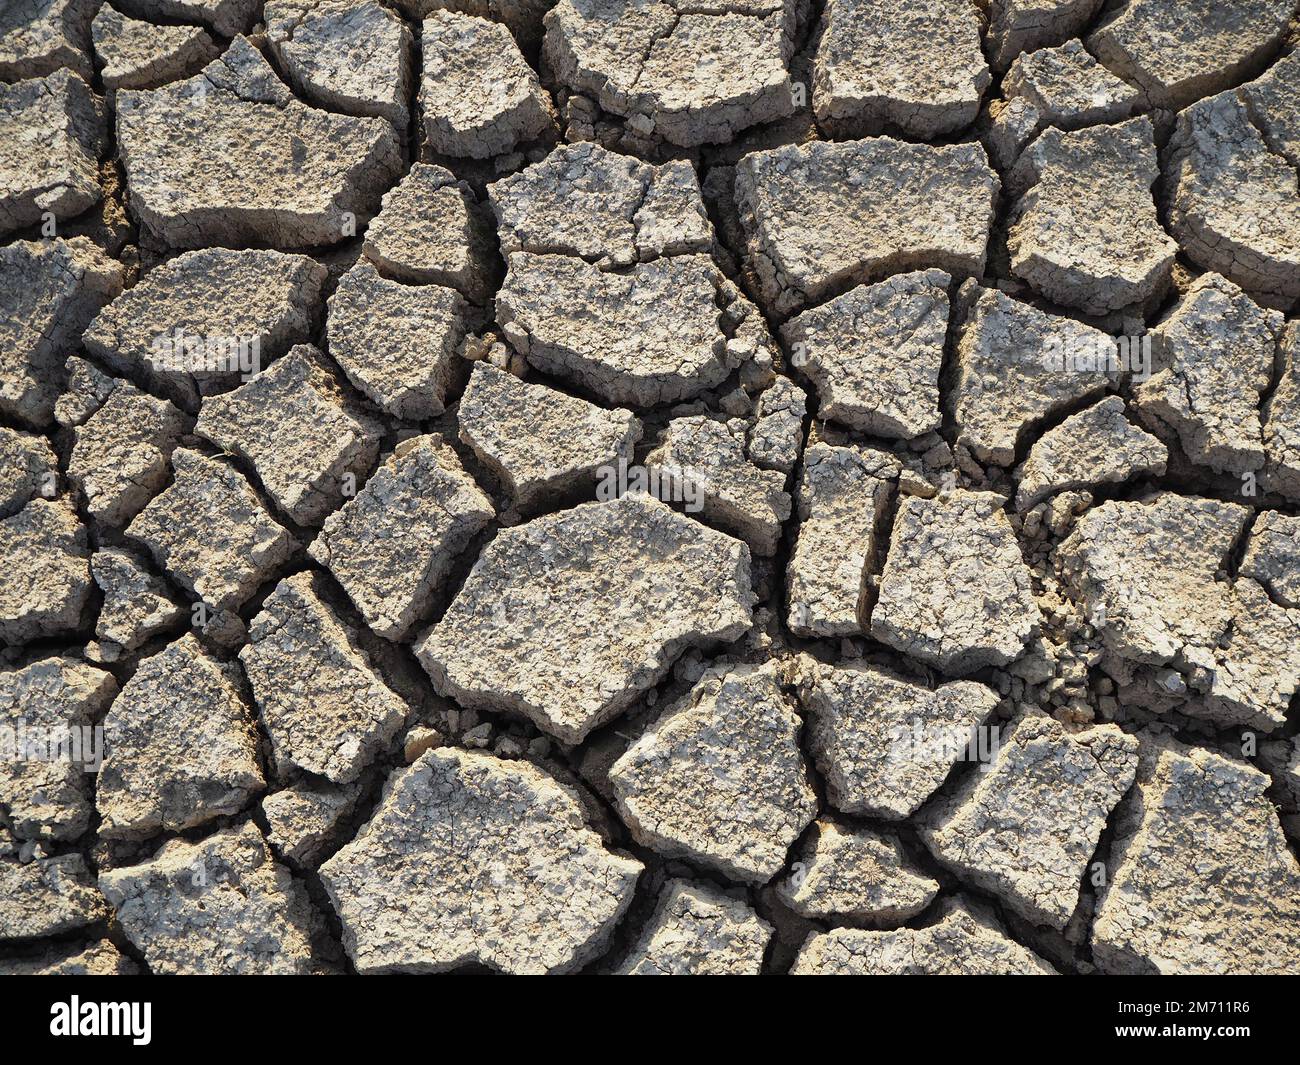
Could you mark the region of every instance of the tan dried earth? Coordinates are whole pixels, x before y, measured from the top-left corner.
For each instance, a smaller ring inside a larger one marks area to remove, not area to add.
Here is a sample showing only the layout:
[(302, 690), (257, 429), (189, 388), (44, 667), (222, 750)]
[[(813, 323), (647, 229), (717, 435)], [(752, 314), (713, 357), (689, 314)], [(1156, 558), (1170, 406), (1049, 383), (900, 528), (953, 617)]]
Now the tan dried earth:
[(0, 29), (0, 973), (1208, 974), (1300, 972), (1300, 33), (1295, 0), (519, 0), (4, 0)]

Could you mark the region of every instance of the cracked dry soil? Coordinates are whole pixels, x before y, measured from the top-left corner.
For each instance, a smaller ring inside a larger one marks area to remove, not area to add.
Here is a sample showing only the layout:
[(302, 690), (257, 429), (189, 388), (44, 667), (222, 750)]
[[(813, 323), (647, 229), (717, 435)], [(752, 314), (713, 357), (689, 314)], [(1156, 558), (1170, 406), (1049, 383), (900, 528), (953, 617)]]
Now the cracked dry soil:
[(1279, 973), (1300, 971), (1300, 357), (1300, 52), (1293, 0), (283, 0), (3, 0), (0, 25), (0, 973)]

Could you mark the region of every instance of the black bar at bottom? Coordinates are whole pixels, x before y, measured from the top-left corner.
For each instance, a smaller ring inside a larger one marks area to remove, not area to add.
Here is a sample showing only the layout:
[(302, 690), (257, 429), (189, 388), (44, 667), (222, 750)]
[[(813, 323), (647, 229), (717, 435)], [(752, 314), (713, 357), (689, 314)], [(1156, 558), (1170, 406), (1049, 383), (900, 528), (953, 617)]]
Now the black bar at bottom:
[[(1178, 980), (1150, 978), (1066, 977), (1070, 981), (1026, 978), (874, 978), (838, 992), (805, 983), (793, 987), (759, 979), (714, 999), (711, 1009), (686, 985), (608, 984), (560, 991), (568, 1006), (552, 1015), (519, 997), (486, 994), (483, 982), (369, 978), (65, 978), (0, 979), (0, 1029), (6, 1050), (75, 1048), (83, 1052), (99, 1042), (126, 1054), (256, 1047), (259, 1055), (282, 1048), (299, 1055), (316, 1049), (334, 1056), (347, 1044), (374, 1042), (380, 1051), (394, 1040), (416, 1040), (435, 1052), (444, 1039), (478, 1028), (495, 1054), (517, 1041), (531, 1050), (576, 1024), (585, 1029), (586, 1045), (607, 1025), (612, 1039), (636, 1030), (647, 1014), (681, 998), (681, 1006), (652, 1027), (661, 1039), (665, 1020), (697, 1054), (704, 1031), (729, 1040), (749, 1028), (767, 1039), (786, 1027), (796, 1043), (813, 1037), (823, 1046), (828, 1027), (879, 1037), (890, 1032), (918, 1042), (997, 1043), (999, 1049), (1059, 1047), (1063, 1039), (1083, 1046), (1202, 1043), (1222, 1051), (1260, 1039), (1282, 1040), (1293, 1030), (1295, 984), (1261, 978), (1212, 977)], [(745, 999), (770, 996), (773, 1005), (756, 1013)]]

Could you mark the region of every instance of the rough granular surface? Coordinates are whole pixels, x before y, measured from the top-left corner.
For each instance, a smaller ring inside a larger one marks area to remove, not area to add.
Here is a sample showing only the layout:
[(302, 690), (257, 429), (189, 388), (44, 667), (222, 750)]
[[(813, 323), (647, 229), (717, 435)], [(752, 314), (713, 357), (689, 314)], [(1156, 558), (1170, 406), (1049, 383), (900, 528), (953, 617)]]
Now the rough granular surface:
[(742, 898), (730, 897), (706, 886), (682, 881), (672, 881), (661, 891), (655, 913), (644, 929), (641, 938), (616, 971), (624, 975), (756, 975), (761, 973), (764, 953), (773, 931), (770, 925), (757, 916)]
[[(596, 501), (501, 531), (485, 549), (444, 616), (416, 644), (416, 652), (438, 691), (472, 709), (513, 711), (534, 721), (541, 730), (574, 744), (658, 683), (686, 647), (716, 647), (743, 636), (752, 625), (751, 555), (746, 544), (697, 522), (648, 495), (626, 495), (609, 502)], [(556, 637), (563, 633), (566, 653), (556, 654)]]
[(601, 953), (621, 914), (630, 903), (642, 864), (628, 856), (607, 850), (597, 834), (584, 823), (581, 804), (561, 784), (533, 765), (469, 751), (435, 750), (389, 779), (380, 807), (354, 840), (322, 866), (321, 875), (343, 924), (345, 945), (359, 972), (441, 972), (473, 960), (508, 974), (566, 971)]
[(710, 670), (681, 702), (668, 709), (610, 770), (609, 778), (621, 813), (638, 841), (673, 856), (689, 857), (736, 880), (762, 883), (772, 878), (784, 862), (787, 850), (815, 813), (815, 800), (797, 742), (800, 725), (775, 665)]
[(892, 931), (870, 931), (844, 927), (810, 935), (789, 972), (794, 975), (1051, 975), (1055, 971), (1043, 958), (1009, 938), (993, 916), (967, 908), (961, 901), (951, 902), (935, 923), (916, 929), (905, 927)]
[(94, 0), (0, 0), (0, 974), (1255, 974), (1300, 969), (1300, 0)]

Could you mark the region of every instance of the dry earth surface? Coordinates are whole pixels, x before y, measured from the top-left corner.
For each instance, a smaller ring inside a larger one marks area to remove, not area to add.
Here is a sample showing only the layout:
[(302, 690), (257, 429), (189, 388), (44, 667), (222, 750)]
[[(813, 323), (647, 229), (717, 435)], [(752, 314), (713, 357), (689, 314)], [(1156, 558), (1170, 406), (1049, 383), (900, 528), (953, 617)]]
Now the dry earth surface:
[(3, 0), (0, 30), (0, 973), (1279, 973), (1300, 970), (1300, 324), (1300, 60), (1292, 0), (299, 0)]

